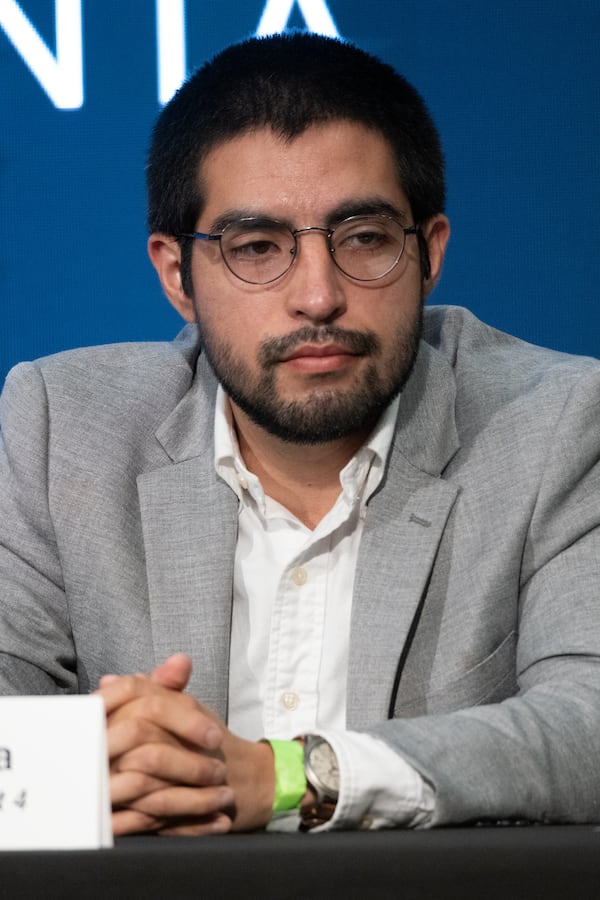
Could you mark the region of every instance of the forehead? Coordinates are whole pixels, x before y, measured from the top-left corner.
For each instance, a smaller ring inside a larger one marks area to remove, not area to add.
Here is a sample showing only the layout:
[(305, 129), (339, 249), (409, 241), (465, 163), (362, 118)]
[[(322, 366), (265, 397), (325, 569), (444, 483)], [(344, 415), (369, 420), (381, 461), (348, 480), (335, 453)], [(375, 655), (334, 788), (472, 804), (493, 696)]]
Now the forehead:
[(392, 147), (382, 134), (361, 124), (344, 120), (312, 126), (294, 138), (289, 139), (276, 134), (268, 127), (246, 132), (213, 148), (201, 164), (199, 174), (205, 203), (201, 219), (205, 225), (230, 210), (240, 210), (247, 214), (258, 213), (291, 219), (301, 225), (304, 217), (324, 217), (327, 212), (344, 204), (375, 197), (399, 207), (399, 211), (407, 211), (408, 203), (399, 182)]

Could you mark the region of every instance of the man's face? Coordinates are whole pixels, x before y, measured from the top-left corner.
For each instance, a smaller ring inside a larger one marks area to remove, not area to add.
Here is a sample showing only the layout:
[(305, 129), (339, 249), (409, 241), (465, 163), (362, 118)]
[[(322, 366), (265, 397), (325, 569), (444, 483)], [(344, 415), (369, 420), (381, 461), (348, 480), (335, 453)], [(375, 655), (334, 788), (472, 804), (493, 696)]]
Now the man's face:
[[(384, 408), (401, 389), (411, 369), (420, 338), (423, 294), (416, 236), (407, 236), (403, 257), (393, 271), (380, 280), (360, 283), (347, 277), (333, 264), (323, 232), (311, 231), (298, 237), (298, 254), (289, 272), (268, 285), (251, 285), (236, 278), (224, 265), (217, 242), (195, 242), (192, 257), (193, 305), (185, 315), (198, 321), (209, 362), (233, 403), (234, 416), (239, 408), (253, 421), (282, 440), (298, 443), (320, 443), (351, 435), (367, 435)], [(237, 137), (213, 149), (200, 168), (206, 203), (195, 230), (213, 233), (224, 219), (255, 216), (284, 221), (294, 230), (311, 226), (334, 227), (340, 219), (390, 206), (405, 227), (414, 224), (407, 200), (397, 180), (391, 147), (380, 134), (355, 123), (345, 121), (313, 126), (289, 142), (266, 128)]]

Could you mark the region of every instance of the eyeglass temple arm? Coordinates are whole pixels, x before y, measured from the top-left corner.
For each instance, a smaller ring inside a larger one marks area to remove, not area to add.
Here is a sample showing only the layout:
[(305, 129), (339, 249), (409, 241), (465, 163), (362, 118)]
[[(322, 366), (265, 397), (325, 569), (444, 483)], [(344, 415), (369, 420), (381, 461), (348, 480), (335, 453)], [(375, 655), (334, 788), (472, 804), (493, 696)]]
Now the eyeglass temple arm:
[(431, 275), (431, 266), (428, 245), (427, 241), (420, 227), (417, 225), (409, 229), (405, 229), (405, 234), (415, 234), (417, 238), (420, 260), (421, 276), (423, 280), (428, 280)]
[(211, 241), (218, 240), (222, 238), (222, 233), (212, 233), (192, 232), (190, 233), (183, 233), (177, 236), (180, 238), (186, 238)]

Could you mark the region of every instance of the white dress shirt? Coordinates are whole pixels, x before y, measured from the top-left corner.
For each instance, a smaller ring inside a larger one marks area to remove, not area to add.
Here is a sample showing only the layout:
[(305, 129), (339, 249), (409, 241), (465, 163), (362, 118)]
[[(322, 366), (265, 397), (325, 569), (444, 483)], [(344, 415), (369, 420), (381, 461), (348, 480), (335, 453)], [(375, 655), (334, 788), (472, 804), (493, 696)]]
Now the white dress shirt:
[(260, 480), (246, 468), (240, 454), (226, 393), (219, 387), (215, 419), (215, 469), (239, 497), (239, 526), (234, 568), (233, 607), (229, 680), (229, 728), (246, 739), (274, 738), (289, 739), (304, 733), (318, 733), (330, 742), (337, 756), (340, 773), (340, 794), (333, 820), (321, 828), (413, 826), (426, 825), (435, 804), (432, 789), (403, 758), (381, 741), (367, 734), (346, 731), (346, 691), (353, 584), (367, 501), (381, 480), (393, 435), (399, 400), (389, 406), (369, 439), (340, 473), (341, 492), (335, 504), (312, 531), (280, 504), (264, 494)]

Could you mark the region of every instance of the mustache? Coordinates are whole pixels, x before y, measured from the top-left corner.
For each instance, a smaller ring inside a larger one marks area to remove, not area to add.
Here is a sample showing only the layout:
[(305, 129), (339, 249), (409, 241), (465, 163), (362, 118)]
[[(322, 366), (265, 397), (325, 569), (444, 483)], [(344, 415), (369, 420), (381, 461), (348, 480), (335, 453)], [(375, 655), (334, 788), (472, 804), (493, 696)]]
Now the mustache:
[(344, 329), (334, 326), (327, 326), (315, 327), (306, 325), (294, 332), (279, 338), (274, 337), (264, 340), (259, 349), (259, 360), (263, 366), (267, 367), (276, 365), (285, 356), (303, 344), (317, 344), (335, 343), (355, 355), (373, 355), (379, 352), (381, 345), (380, 338), (372, 331), (363, 332)]

